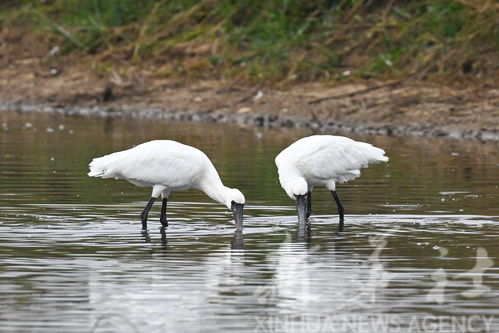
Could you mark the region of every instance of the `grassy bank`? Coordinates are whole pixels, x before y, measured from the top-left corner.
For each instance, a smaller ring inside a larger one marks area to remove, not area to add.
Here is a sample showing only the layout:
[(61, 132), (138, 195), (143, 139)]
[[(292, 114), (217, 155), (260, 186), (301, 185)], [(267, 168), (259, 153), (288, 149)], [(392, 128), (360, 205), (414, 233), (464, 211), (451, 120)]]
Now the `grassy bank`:
[(493, 83), (498, 74), (499, 32), (497, 3), (492, 0), (421, 1), (321, 0), (253, 0), (249, 1), (211, 0), (194, 1), (190, 0), (86, 0), (47, 0), (43, 1), (5, 1), (0, 4), (0, 23), (3, 29), (30, 27), (30, 33), (35, 34), (46, 52), (55, 45), (59, 46), (61, 54), (80, 54), (93, 63), (92, 69), (105, 72), (117, 66), (134, 66), (147, 67), (155, 76), (173, 77), (177, 76), (231, 78), (261, 82), (282, 83), (313, 80), (344, 80), (348, 78), (390, 78), (412, 76), (418, 79), (443, 80), (447, 82), (463, 82), (467, 79)]

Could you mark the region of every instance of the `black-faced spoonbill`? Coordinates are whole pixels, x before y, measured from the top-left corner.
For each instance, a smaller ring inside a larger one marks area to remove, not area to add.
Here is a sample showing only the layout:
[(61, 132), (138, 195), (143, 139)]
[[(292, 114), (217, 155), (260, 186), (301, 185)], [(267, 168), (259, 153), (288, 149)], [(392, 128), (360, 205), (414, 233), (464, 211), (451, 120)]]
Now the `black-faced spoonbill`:
[(343, 228), (344, 218), (344, 209), (336, 190), (336, 182), (341, 183), (360, 177), (360, 168), (366, 167), (371, 163), (388, 162), (388, 157), (384, 156), (385, 151), (370, 144), (356, 141), (345, 137), (326, 135), (315, 135), (300, 139), (295, 142), (278, 154), (275, 160), (278, 169), (280, 184), (290, 198), (296, 201), (299, 225), (304, 225), (311, 214), (311, 195), (314, 186), (324, 186), (331, 192), (338, 209), (341, 230)]
[(146, 230), (148, 213), (157, 197), (161, 194), (163, 199), (160, 221), (163, 227), (168, 226), (166, 215), (166, 208), (169, 194), (173, 191), (192, 189), (201, 190), (214, 200), (225, 205), (233, 212), (237, 231), (241, 231), (243, 227), (243, 209), (245, 201), (244, 195), (238, 190), (224, 186), (217, 171), (207, 156), (199, 149), (170, 140), (156, 140), (141, 144), (133, 148), (93, 159), (89, 165), (90, 171), (88, 175), (94, 177), (124, 179), (137, 186), (153, 188), (151, 198), (141, 214), (142, 229)]

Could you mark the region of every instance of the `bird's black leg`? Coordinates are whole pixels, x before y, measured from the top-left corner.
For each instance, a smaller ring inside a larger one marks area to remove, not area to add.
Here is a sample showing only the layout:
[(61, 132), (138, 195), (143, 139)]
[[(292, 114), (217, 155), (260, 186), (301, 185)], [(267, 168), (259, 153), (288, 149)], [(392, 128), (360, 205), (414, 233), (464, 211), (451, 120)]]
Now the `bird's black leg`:
[(167, 201), (168, 201), (166, 197), (164, 197), (162, 201), (162, 207), (161, 211), (160, 220), (162, 227), (167, 227), (168, 225), (168, 223), (166, 213)]
[(151, 198), (149, 201), (141, 214), (142, 228), (143, 230), (147, 230), (147, 222), (148, 214), (150, 210), (156, 199), (157, 198), (152, 197)]
[(306, 220), (308, 220), (311, 215), (312, 211), (312, 206), (311, 208), (312, 202), (311, 194), (310, 190), (307, 194), (307, 201), (306, 216)]
[(343, 227), (344, 219), (344, 209), (339, 197), (336, 192), (337, 191), (331, 191), (333, 198), (335, 201), (338, 208), (339, 217), (340, 229), (344, 228)]

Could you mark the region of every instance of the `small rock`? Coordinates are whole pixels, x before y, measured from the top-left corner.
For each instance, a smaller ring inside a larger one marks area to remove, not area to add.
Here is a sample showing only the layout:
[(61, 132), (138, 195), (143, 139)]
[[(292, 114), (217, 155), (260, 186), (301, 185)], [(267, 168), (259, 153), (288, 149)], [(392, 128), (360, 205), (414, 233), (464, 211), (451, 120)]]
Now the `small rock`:
[(247, 113), (252, 111), (251, 108), (247, 107), (243, 107), (241, 108), (237, 111), (237, 112), (241, 114), (242, 113)]
[(114, 98), (113, 87), (112, 85), (107, 85), (104, 89), (101, 96), (102, 96), (102, 101), (105, 102), (111, 101)]
[(60, 74), (60, 70), (55, 67), (51, 67), (50, 72), (50, 73), (52, 76), (56, 76)]
[(123, 85), (123, 80), (119, 74), (115, 71), (112, 71), (110, 77), (111, 84), (112, 83), (116, 85), (119, 86)]
[(53, 46), (49, 52), (50, 56), (53, 56), (57, 54), (60, 50), (58, 46), (54, 46), (54, 48)]

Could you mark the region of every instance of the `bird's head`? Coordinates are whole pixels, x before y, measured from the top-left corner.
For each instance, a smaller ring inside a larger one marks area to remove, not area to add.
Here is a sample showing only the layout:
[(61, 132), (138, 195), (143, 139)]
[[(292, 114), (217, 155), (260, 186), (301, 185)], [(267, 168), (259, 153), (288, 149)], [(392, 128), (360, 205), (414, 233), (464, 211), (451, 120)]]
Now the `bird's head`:
[(308, 185), (304, 178), (301, 177), (297, 177), (291, 181), (287, 187), (287, 193), (289, 197), (295, 200), (298, 196), (302, 196), (308, 193)]
[(237, 189), (229, 189), (227, 195), (227, 201), (226, 206), (233, 212), (236, 226), (236, 230), (241, 231), (243, 227), (243, 210), (245, 202), (245, 198), (243, 194)]
[(230, 209), (233, 203), (245, 205), (245, 198), (241, 191), (237, 189), (233, 188), (228, 188), (226, 195), (226, 206)]

